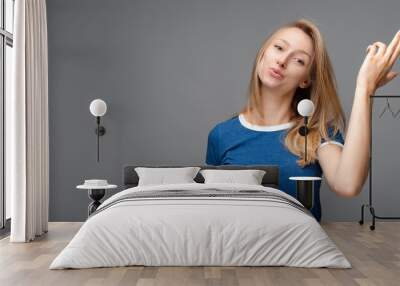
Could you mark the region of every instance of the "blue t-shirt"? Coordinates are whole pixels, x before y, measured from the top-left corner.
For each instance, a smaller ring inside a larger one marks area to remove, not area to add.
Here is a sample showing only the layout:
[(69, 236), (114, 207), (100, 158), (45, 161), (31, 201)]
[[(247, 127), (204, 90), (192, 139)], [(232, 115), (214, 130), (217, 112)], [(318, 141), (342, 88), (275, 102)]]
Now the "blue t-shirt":
[[(296, 182), (288, 178), (292, 176), (313, 176), (322, 177), (322, 170), (318, 162), (308, 165), (303, 168), (299, 166), (296, 161), (300, 158), (288, 150), (284, 143), (284, 139), (288, 129), (295, 123), (291, 122), (279, 125), (267, 126), (253, 125), (246, 120), (242, 114), (239, 115), (215, 125), (208, 135), (208, 141), (206, 159), (206, 164), (211, 165), (278, 165), (280, 177), (279, 180), (279, 189), (295, 197), (296, 197)], [(321, 219), (320, 188), (321, 181), (315, 181), (315, 186), (314, 205), (310, 211), (319, 222)], [(340, 130), (333, 137), (333, 128), (328, 128), (328, 133), (331, 140), (327, 142), (322, 138), (320, 147), (327, 144), (331, 143), (343, 146), (344, 140)]]

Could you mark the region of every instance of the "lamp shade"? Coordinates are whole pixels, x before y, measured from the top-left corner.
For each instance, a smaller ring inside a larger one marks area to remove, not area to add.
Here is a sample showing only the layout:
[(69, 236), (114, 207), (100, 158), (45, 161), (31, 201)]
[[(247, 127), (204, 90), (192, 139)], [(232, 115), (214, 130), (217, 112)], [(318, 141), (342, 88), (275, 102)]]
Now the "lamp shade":
[(90, 104), (90, 111), (93, 115), (97, 117), (98, 116), (102, 116), (106, 113), (107, 109), (107, 105), (106, 104), (103, 100), (99, 99), (94, 99)]
[(297, 108), (298, 113), (304, 117), (306, 116), (310, 116), (313, 114), (314, 110), (314, 105), (312, 101), (308, 99), (303, 99), (298, 103)]

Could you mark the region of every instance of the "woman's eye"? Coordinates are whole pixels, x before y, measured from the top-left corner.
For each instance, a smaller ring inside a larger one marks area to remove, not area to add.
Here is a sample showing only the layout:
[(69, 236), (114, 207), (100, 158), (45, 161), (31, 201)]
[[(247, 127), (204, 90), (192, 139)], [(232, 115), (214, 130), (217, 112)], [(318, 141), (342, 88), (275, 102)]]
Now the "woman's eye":
[(298, 60), (297, 62), (301, 64), (302, 65), (306, 64), (305, 63), (303, 60), (299, 59)]
[(278, 45), (274, 45), (274, 48), (275, 46), (278, 50), (282, 50), (282, 47)]

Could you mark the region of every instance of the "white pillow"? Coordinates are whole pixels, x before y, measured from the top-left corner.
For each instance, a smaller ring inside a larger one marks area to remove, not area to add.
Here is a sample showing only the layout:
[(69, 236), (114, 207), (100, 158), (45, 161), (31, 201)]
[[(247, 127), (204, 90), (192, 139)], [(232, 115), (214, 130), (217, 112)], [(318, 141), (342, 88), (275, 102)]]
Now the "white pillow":
[(205, 183), (233, 183), (244, 184), (261, 185), (263, 177), (266, 172), (262, 170), (254, 170), (250, 169), (242, 170), (232, 170), (210, 169), (205, 169), (200, 171), (205, 180)]
[(155, 167), (136, 167), (135, 170), (139, 177), (138, 186), (151, 185), (171, 184), (190, 183), (196, 183), (194, 179), (201, 168), (199, 167), (180, 167), (176, 168), (170, 167), (171, 168)]

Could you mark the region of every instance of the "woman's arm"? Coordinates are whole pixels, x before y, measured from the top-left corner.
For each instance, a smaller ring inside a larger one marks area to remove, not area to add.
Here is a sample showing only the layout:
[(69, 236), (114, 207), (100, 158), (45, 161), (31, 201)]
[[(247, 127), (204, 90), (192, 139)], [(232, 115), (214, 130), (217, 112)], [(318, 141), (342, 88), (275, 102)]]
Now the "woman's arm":
[(361, 191), (369, 171), (370, 129), (370, 120), (371, 112), (370, 100), (376, 89), (392, 80), (397, 74), (391, 70), (400, 53), (400, 30), (388, 46), (381, 42), (377, 42), (367, 48), (368, 53), (358, 74), (355, 95), (345, 142), (343, 149), (335, 145), (331, 144), (324, 146), (318, 150), (319, 161), (329, 185), (333, 191), (342, 196), (351, 197), (358, 195)]
[(318, 158), (325, 177), (331, 189), (339, 195), (349, 197), (355, 196), (360, 192), (368, 174), (369, 161), (370, 139), (370, 105), (368, 91), (361, 87), (357, 87), (356, 90), (348, 128), (347, 130), (345, 143), (343, 148), (334, 144), (329, 144), (318, 149)]

